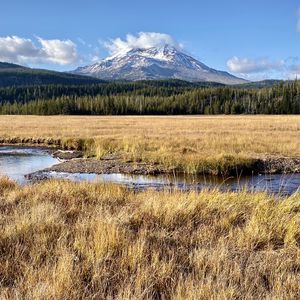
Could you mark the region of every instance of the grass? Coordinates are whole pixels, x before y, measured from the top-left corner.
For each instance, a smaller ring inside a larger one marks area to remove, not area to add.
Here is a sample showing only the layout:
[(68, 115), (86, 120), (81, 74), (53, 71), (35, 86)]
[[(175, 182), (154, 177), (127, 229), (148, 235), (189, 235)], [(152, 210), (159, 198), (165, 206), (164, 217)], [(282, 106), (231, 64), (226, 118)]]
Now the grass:
[(183, 193), (179, 191), (165, 192), (150, 191), (135, 193), (119, 186), (88, 183), (77, 183), (58, 181), (49, 181), (21, 187), (6, 178), (0, 178), (0, 299), (194, 299), (297, 299), (300, 292), (300, 194), (280, 200), (263, 193), (221, 193), (217, 191), (208, 191)]
[(267, 156), (290, 157), (300, 157), (300, 116), (201, 116), (135, 117), (51, 116), (0, 116), (0, 143), (8, 143), (41, 144), (56, 146), (67, 149), (83, 149), (87, 155), (95, 156), (99, 158), (108, 153), (119, 153), (126, 159), (139, 160), (171, 166), (188, 173), (201, 173), (207, 169), (214, 170), (218, 173), (237, 166), (251, 164), (255, 159)]
[[(20, 186), (6, 178), (0, 178), (0, 299), (177, 299), (298, 299), (300, 292), (300, 193), (281, 199), (263, 193), (204, 191), (200, 192), (156, 191), (134, 192), (119, 186), (90, 183), (75, 183), (64, 181), (47, 181), (32, 185)], [(280, 157), (300, 157), (300, 116), (240, 116), (194, 117), (83, 117), (60, 116), (50, 117), (24, 116), (0, 116), (0, 143), (31, 144), (54, 146), (66, 149), (80, 149), (99, 158), (108, 153), (119, 153), (126, 159), (157, 162), (167, 166), (174, 166), (186, 172), (196, 173), (208, 168), (223, 170), (240, 164), (244, 165), (259, 157), (273, 156)]]

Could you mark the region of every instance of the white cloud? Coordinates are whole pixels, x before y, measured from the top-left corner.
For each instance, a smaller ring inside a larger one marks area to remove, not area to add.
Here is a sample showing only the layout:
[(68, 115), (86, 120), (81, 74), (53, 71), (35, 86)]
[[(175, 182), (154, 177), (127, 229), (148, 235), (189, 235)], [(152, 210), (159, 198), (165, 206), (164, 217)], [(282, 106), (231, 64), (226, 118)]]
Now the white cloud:
[(46, 61), (51, 63), (63, 65), (75, 63), (78, 59), (78, 56), (76, 46), (71, 40), (57, 40), (59, 39), (51, 40), (46, 40), (41, 38), (37, 38), (42, 46), (40, 50), (42, 56)]
[(289, 57), (285, 59), (276, 61), (271, 61), (267, 58), (263, 59), (254, 59), (233, 57), (227, 61), (227, 66), (230, 71), (246, 79), (253, 80), (260, 80), (268, 78), (291, 79), (300, 78), (300, 57)]
[(115, 55), (121, 53), (127, 52), (132, 49), (141, 48), (145, 49), (153, 47), (157, 47), (167, 45), (165, 44), (171, 45), (177, 48), (182, 48), (182, 44), (180, 44), (173, 38), (169, 35), (164, 33), (148, 32), (141, 32), (136, 36), (127, 33), (125, 41), (120, 38), (112, 39), (108, 42), (105, 42), (104, 45), (107, 48), (111, 55)]
[(26, 64), (30, 63), (37, 64), (47, 64), (47, 63), (63, 65), (71, 64), (77, 62), (79, 57), (77, 52), (76, 45), (70, 40), (57, 40), (59, 39), (49, 40), (44, 39), (37, 37), (38, 46), (30, 39), (23, 38), (16, 36), (8, 36), (6, 37), (0, 37), (0, 61), (13, 62), (13, 63)]
[(0, 61), (5, 61), (19, 63), (23, 63), (27, 60), (33, 59), (39, 55), (39, 49), (35, 47), (30, 39), (26, 39), (15, 36), (11, 36), (6, 37), (0, 37)]
[(273, 62), (266, 58), (262, 59), (258, 59), (240, 58), (234, 56), (227, 61), (227, 66), (229, 70), (235, 73), (258, 73), (268, 71), (278, 71), (282, 69), (284, 67), (285, 63), (284, 61), (275, 61)]

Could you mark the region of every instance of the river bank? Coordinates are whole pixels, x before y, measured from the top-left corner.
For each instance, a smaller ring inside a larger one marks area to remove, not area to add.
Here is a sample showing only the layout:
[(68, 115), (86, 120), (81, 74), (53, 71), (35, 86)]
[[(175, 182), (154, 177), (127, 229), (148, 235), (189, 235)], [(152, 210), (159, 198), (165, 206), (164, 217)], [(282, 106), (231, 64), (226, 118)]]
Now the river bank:
[[(130, 174), (147, 175), (170, 174), (181, 174), (185, 171), (175, 166), (167, 166), (157, 163), (148, 163), (140, 161), (132, 161), (115, 154), (107, 155), (99, 159), (93, 158), (84, 158), (82, 152), (78, 151), (64, 151), (60, 150), (53, 153), (53, 157), (66, 160), (47, 169), (49, 171), (75, 173), (86, 173), (105, 174), (117, 173)], [(300, 173), (300, 158), (266, 156), (261, 158), (253, 158), (240, 165), (234, 165), (230, 168), (223, 170), (217, 166), (216, 168), (210, 167), (209, 164), (203, 166), (202, 172), (197, 174), (223, 176), (261, 174), (283, 174)]]
[[(87, 173), (102, 174), (113, 174), (150, 175), (175, 174), (187, 174), (184, 169), (177, 166), (170, 166), (152, 162), (134, 161), (122, 156), (121, 154), (108, 154), (104, 155), (100, 158), (90, 157), (85, 157), (85, 152), (78, 150), (61, 150), (53, 147), (36, 145), (31, 147), (38, 149), (42, 149), (49, 152), (52, 157), (59, 160), (60, 162), (40, 171), (45, 172)], [(270, 155), (262, 157), (242, 160), (243, 163), (235, 164), (227, 157), (228, 163), (226, 168), (222, 165), (209, 164), (209, 161), (203, 163), (202, 170), (198, 168), (198, 171), (190, 174), (191, 175), (235, 176), (265, 174), (289, 174), (300, 173), (300, 158), (273, 156)], [(1, 151), (1, 156), (10, 155), (17, 155), (21, 156), (32, 155), (31, 153), (22, 152), (15, 150), (10, 152)], [(14, 145), (14, 149), (26, 149), (26, 143), (18, 146)], [(27, 175), (33, 179), (39, 172)], [(0, 145), (1, 149), (9, 144)]]

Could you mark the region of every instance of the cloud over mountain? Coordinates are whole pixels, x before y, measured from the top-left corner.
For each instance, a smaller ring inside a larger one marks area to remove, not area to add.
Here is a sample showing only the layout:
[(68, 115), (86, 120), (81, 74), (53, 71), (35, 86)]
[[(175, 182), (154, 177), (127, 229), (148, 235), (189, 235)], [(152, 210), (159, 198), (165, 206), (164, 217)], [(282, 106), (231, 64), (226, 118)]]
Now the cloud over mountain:
[(125, 53), (132, 49), (138, 49), (136, 48), (146, 49), (154, 47), (162, 47), (166, 45), (172, 46), (178, 49), (182, 49), (182, 44), (178, 43), (173, 37), (169, 35), (164, 33), (150, 32), (140, 32), (135, 36), (131, 34), (127, 34), (125, 40), (124, 40), (119, 37), (115, 39), (111, 39), (103, 44), (107, 48), (111, 55), (115, 55), (121, 53)]
[(7, 36), (5, 37), (0, 37), (0, 61), (10, 62), (14, 63), (25, 64), (31, 63), (36, 64), (45, 64), (49, 63), (51, 64), (66, 65), (74, 63), (78, 61), (78, 55), (77, 51), (76, 46), (71, 40), (63, 40), (55, 39), (49, 40), (38, 37), (37, 40), (37, 44), (30, 39), (28, 39), (16, 36)]

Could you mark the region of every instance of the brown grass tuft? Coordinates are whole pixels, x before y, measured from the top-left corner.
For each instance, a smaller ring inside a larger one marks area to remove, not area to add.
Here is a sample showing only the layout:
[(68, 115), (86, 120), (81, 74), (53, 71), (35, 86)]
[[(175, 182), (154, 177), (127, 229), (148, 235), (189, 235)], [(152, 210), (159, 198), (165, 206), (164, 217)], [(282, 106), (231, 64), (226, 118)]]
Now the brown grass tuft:
[(135, 193), (118, 186), (87, 183), (75, 183), (64, 181), (49, 181), (29, 186), (21, 187), (5, 178), (1, 178), (0, 186), (0, 299), (297, 299), (300, 292), (299, 284), (300, 276), (300, 198), (298, 193), (286, 199), (276, 199), (263, 193), (221, 193), (217, 191), (209, 191), (183, 193), (179, 191), (151, 191)]

